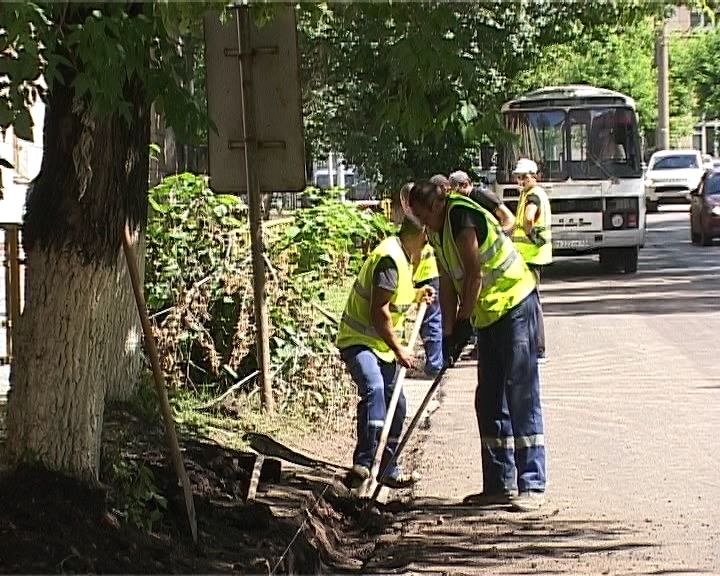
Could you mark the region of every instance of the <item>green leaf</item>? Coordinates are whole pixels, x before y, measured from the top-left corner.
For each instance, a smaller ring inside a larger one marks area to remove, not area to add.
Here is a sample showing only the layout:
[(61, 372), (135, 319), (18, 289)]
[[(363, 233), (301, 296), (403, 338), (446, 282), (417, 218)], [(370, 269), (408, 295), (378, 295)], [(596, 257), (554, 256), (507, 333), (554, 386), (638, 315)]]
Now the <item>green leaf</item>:
[(32, 142), (34, 140), (32, 128), (33, 126), (32, 118), (29, 111), (26, 108), (18, 112), (14, 119), (13, 126), (16, 136), (24, 140)]

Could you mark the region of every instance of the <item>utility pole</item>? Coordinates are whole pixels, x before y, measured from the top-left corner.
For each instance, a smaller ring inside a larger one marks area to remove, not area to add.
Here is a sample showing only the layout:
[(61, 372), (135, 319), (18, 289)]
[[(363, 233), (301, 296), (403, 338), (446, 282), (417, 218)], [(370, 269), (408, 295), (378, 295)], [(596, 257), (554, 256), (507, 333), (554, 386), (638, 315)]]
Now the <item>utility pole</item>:
[(667, 20), (663, 20), (662, 24), (657, 31), (656, 49), (658, 103), (657, 133), (656, 140), (656, 149), (661, 150), (670, 148), (669, 92), (669, 70)]

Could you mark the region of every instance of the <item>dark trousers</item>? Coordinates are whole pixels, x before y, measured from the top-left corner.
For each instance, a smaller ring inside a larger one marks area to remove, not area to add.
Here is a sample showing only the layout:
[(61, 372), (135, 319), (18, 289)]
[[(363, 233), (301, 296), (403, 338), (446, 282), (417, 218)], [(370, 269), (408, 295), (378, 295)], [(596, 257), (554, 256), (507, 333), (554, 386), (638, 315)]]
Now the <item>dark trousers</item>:
[[(377, 357), (369, 347), (358, 345), (341, 349), (341, 355), (357, 387), (360, 398), (357, 408), (357, 442), (352, 462), (371, 468), (372, 464), (386, 418), (386, 409), (390, 401), (394, 388), (394, 381), (397, 369), (397, 362), (385, 362)], [(401, 392), (393, 419), (388, 440), (381, 463), (381, 471), (397, 448), (406, 414), (406, 400), (403, 392)], [(398, 467), (396, 462), (388, 472), (388, 476), (397, 476)]]
[(424, 347), (426, 360), (425, 365), (425, 372), (429, 375), (434, 375), (442, 369), (443, 365), (442, 340), (442, 318), (439, 300), (439, 278), (435, 278), (417, 283), (416, 288), (428, 285), (432, 286), (435, 291), (435, 299), (428, 307), (421, 325), (420, 334)]
[(534, 276), (536, 281), (538, 299), (538, 303), (536, 313), (537, 317), (538, 355), (541, 356), (545, 356), (546, 350), (544, 319), (540, 295), (540, 284), (542, 267), (538, 266), (530, 266), (530, 269)]
[(521, 491), (543, 491), (545, 487), (545, 456), (543, 422), (537, 361), (537, 323), (536, 319), (537, 295), (534, 291), (529, 296), (494, 324), (478, 330), (478, 386), (476, 390), (475, 405), (480, 432), (482, 449), (483, 491), (490, 493), (510, 491), (517, 487)]

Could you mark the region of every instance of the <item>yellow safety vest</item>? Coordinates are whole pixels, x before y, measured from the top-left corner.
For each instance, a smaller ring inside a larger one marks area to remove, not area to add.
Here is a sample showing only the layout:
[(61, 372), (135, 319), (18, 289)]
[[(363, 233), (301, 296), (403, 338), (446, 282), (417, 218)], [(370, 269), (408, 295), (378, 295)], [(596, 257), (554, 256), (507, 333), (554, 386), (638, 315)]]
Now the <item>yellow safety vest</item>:
[(413, 275), (413, 280), (415, 285), (439, 277), (439, 273), (434, 251), (431, 245), (428, 242), (423, 249), (420, 256), (420, 260), (416, 269)]
[(398, 269), (398, 283), (389, 304), (394, 332), (401, 338), (403, 336), (405, 315), (415, 299), (415, 290), (413, 285), (411, 264), (405, 254), (398, 237), (389, 237), (383, 241), (373, 250), (364, 263), (350, 293), (341, 321), (337, 337), (337, 345), (340, 349), (355, 345), (363, 345), (368, 347), (383, 361), (390, 362), (395, 359), (394, 353), (379, 335), (373, 326), (370, 314), (370, 304), (375, 268), (382, 258), (390, 256)]
[[(512, 236), (512, 240), (527, 264), (539, 265), (546, 265), (552, 263), (552, 251), (551, 212), (550, 203), (546, 193), (540, 186), (535, 186), (529, 190), (522, 192), (516, 210), (516, 221)], [(539, 217), (535, 224), (536, 234), (546, 242), (541, 246), (536, 245), (527, 235), (523, 226), (528, 196), (535, 194), (540, 200), (540, 210)]]
[(527, 266), (514, 247), (512, 242), (503, 232), (494, 216), (470, 199), (457, 193), (448, 194), (445, 221), (442, 236), (435, 232), (428, 231), (428, 235), (439, 261), (452, 280), (458, 296), (462, 294), (465, 271), (454, 239), (450, 221), (451, 212), (457, 207), (462, 207), (472, 210), (485, 218), (487, 225), (487, 236), (479, 249), (482, 282), (478, 298), (473, 310), (471, 321), (474, 327), (481, 328), (486, 327), (496, 322), (528, 296), (536, 288), (535, 280)]

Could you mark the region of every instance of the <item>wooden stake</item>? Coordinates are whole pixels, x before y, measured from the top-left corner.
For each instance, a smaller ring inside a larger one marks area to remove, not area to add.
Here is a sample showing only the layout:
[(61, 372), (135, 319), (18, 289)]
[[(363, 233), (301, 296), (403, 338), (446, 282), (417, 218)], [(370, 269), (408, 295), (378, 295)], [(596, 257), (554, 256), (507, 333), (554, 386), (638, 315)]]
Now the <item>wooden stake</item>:
[(197, 522), (191, 486), (185, 468), (178, 441), (171, 409), (168, 398), (156, 343), (153, 335), (144, 297), (143, 285), (141, 281), (135, 252), (132, 246), (132, 237), (128, 226), (126, 224), (122, 242), (132, 286), (143, 331), (147, 350), (150, 360), (156, 389), (162, 414), (166, 438), (177, 476), (182, 485), (186, 509), (194, 543), (197, 543)]

